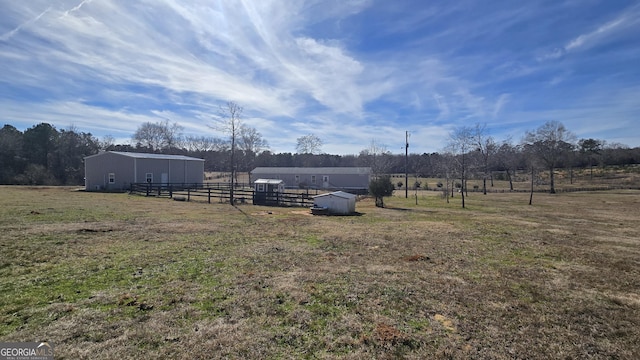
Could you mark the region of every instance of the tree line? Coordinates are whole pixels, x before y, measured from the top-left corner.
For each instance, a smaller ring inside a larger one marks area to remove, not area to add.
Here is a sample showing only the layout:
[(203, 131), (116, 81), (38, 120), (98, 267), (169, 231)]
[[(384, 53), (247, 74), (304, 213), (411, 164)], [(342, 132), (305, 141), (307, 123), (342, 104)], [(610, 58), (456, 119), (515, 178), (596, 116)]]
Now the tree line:
[(103, 151), (122, 151), (160, 153), (190, 156), (205, 159), (205, 170), (215, 172), (247, 172), (258, 166), (271, 167), (371, 167), (375, 175), (408, 172), (413, 175), (447, 179), (447, 186), (465, 186), (467, 178), (483, 179), (483, 191), (487, 188), (486, 182), (497, 176), (512, 181), (516, 171), (532, 169), (547, 170), (558, 168), (591, 168), (600, 166), (640, 164), (640, 149), (596, 139), (577, 139), (559, 122), (549, 122), (534, 130), (527, 132), (518, 143), (508, 139), (499, 141), (488, 135), (482, 126), (458, 128), (451, 132), (447, 147), (440, 152), (417, 154), (394, 154), (374, 139), (357, 154), (335, 155), (322, 152), (322, 140), (312, 133), (297, 138), (296, 152), (272, 153), (267, 142), (259, 132), (240, 121), (241, 108), (239, 107), (234, 126), (229, 127), (232, 117), (220, 116), (212, 126), (226, 134), (225, 138), (205, 136), (182, 136), (182, 126), (166, 121), (141, 124), (127, 144), (117, 144), (111, 136), (101, 139), (73, 127), (59, 130), (47, 123), (40, 123), (22, 132), (11, 125), (5, 125), (0, 131), (0, 184), (52, 185), (82, 185), (84, 181), (84, 157)]

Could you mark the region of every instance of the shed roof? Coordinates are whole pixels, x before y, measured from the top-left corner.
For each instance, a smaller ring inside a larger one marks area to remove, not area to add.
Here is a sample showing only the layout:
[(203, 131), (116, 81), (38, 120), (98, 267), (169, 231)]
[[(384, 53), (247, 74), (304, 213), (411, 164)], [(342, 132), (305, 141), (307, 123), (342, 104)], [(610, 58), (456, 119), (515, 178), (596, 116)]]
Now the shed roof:
[(254, 183), (263, 184), (280, 184), (284, 183), (284, 181), (279, 179), (258, 179), (254, 181)]
[(367, 175), (371, 173), (371, 167), (257, 167), (250, 173), (255, 174), (288, 174), (292, 175), (311, 174), (321, 174), (325, 175), (340, 174), (358, 174)]
[(349, 193), (341, 191), (337, 191), (335, 192), (327, 193), (314, 196), (313, 197), (314, 199), (317, 198), (329, 196), (334, 196), (347, 199), (355, 199), (356, 197), (356, 195)]
[(106, 152), (103, 152), (93, 155), (85, 157), (89, 158), (102, 155), (106, 153), (110, 153), (114, 154), (133, 158), (146, 159), (176, 160), (200, 161), (204, 161), (204, 159), (195, 158), (182, 155), (172, 155), (162, 154), (144, 153), (124, 152), (114, 151), (110, 151)]

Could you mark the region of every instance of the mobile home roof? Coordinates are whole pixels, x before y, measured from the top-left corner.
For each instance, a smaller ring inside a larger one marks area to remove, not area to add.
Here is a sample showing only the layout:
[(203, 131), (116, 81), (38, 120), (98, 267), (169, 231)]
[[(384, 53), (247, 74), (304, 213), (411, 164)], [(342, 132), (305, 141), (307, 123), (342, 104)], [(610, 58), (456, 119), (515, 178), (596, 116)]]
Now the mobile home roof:
[(325, 175), (338, 174), (360, 174), (367, 175), (371, 173), (371, 168), (367, 167), (256, 167), (251, 173), (256, 175), (259, 174), (288, 174), (292, 175), (313, 174), (321, 174)]

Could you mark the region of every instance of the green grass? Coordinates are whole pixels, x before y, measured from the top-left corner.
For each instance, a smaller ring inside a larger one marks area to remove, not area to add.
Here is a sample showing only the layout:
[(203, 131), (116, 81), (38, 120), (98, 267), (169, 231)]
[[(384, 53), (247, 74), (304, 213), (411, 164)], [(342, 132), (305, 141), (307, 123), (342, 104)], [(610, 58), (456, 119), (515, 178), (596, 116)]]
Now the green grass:
[(357, 203), (358, 217), (311, 217), (305, 209), (192, 203), (117, 194), (84, 193), (67, 188), (4, 187), (0, 217), (0, 341), (48, 340), (56, 345), (56, 358), (178, 358), (533, 358), (637, 358), (640, 338), (640, 281), (638, 263), (640, 228), (636, 215), (640, 193), (632, 191), (534, 195), (534, 206), (528, 206), (528, 194), (470, 194), (465, 210), (456, 196), (448, 203), (433, 191), (408, 199), (399, 196), (385, 199), (386, 209), (375, 208), (370, 198)]

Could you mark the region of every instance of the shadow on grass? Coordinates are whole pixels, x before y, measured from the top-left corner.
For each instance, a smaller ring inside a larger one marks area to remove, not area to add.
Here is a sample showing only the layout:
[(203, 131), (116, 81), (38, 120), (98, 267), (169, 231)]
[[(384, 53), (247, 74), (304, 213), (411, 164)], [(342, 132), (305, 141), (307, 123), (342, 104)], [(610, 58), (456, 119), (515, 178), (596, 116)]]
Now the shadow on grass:
[(252, 220), (253, 220), (253, 219), (250, 214), (249, 214), (242, 210), (239, 206), (234, 204), (233, 207), (234, 208), (241, 213), (246, 217)]
[(427, 213), (431, 213), (436, 211), (434, 210), (433, 210), (422, 208), (410, 208), (392, 207), (388, 207), (386, 206), (382, 209), (385, 209), (403, 212), (412, 212)]

